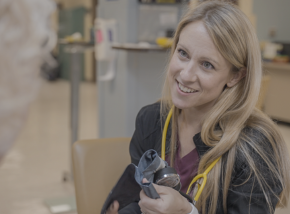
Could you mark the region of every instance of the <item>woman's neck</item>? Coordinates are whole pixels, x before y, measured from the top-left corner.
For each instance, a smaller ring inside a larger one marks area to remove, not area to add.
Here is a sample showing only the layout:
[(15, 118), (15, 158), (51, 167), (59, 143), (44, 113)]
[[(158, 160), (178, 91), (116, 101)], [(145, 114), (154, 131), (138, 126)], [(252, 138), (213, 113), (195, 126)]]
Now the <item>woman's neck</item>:
[(199, 111), (194, 109), (183, 109), (180, 114), (179, 117), (178, 122), (179, 126), (187, 127), (193, 129), (197, 131), (196, 133), (200, 132), (201, 130), (202, 125), (206, 112)]
[(179, 114), (178, 121), (178, 127), (179, 147), (179, 154), (181, 158), (188, 154), (191, 151), (195, 148), (195, 143), (193, 140), (193, 136), (201, 131), (203, 116), (199, 113), (186, 110), (181, 110), (181, 113)]

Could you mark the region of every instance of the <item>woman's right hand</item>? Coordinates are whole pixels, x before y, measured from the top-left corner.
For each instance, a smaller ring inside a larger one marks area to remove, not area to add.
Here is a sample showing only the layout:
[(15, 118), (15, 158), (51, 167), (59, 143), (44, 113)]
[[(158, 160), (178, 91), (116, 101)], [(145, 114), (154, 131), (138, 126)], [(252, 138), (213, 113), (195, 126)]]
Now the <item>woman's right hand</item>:
[[(156, 199), (149, 198), (142, 189), (140, 193), (140, 198), (139, 205), (142, 212), (142, 213), (151, 214), (162, 214), (166, 213), (171, 214), (178, 214), (191, 213), (192, 207), (186, 198), (182, 196), (179, 192), (170, 187), (162, 186), (153, 183), (153, 185), (157, 193), (159, 194), (160, 198)], [(148, 181), (144, 178), (142, 182), (144, 183), (148, 183)]]
[(118, 201), (114, 201), (107, 210), (106, 213), (107, 214), (118, 214), (119, 205)]

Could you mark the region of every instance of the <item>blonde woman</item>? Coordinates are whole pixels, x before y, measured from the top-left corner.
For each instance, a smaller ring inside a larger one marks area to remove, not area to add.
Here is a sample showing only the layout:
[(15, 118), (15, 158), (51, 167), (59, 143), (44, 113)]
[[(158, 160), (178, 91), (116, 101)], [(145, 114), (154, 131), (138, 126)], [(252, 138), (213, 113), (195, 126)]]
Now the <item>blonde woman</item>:
[[(234, 214), (259, 213), (263, 214), (274, 213), (276, 206), (286, 206), (289, 195), (289, 158), (286, 146), (275, 124), (264, 114), (255, 108), (258, 97), (262, 75), (261, 59), (258, 40), (248, 19), (238, 8), (233, 5), (219, 1), (208, 1), (187, 12), (179, 24), (175, 34), (169, 65), (167, 70), (163, 96), (160, 102), (142, 108), (136, 119), (136, 129), (130, 145), (130, 151), (132, 162), (137, 164), (143, 153), (149, 149), (154, 149), (159, 153), (161, 146), (161, 138), (164, 121), (173, 105), (173, 115), (171, 121), (171, 129), (167, 134), (167, 148), (166, 159), (176, 170), (181, 178), (182, 187), (181, 191), (185, 191), (191, 181), (197, 173), (202, 173), (217, 158), (222, 157), (208, 175), (208, 181), (195, 207), (176, 191), (171, 188), (154, 185), (161, 198), (156, 200), (148, 197), (141, 190), (139, 202), (133, 203), (122, 209), (119, 213), (141, 213), (151, 214), (172, 213)], [(118, 213), (118, 202), (114, 201), (107, 213)]]

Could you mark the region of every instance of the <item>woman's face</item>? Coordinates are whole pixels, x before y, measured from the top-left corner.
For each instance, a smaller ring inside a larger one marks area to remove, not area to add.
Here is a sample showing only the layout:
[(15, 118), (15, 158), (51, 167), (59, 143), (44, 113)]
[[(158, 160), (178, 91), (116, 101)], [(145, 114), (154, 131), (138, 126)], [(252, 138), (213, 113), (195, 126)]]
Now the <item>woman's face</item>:
[(177, 108), (184, 109), (194, 108), (197, 110), (208, 111), (213, 105), (222, 92), (225, 85), (231, 81), (232, 76), (230, 71), (231, 69), (231, 65), (220, 53), (215, 46), (206, 29), (201, 21), (188, 24), (181, 32), (178, 44), (170, 62), (168, 76), (170, 83), (171, 94), (173, 103)]

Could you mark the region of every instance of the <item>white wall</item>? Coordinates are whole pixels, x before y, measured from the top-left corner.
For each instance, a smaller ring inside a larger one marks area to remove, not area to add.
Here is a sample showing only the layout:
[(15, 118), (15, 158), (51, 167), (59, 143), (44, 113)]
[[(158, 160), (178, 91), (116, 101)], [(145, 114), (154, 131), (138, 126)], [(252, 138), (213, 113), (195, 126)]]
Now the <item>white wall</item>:
[(253, 11), (257, 18), (257, 22), (256, 26), (258, 38), (261, 40), (271, 40), (269, 34), (269, 30), (272, 28), (276, 29), (276, 36), (272, 40), (275, 41), (286, 41), (290, 42), (290, 0), (253, 0)]

